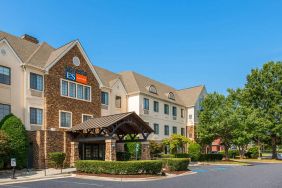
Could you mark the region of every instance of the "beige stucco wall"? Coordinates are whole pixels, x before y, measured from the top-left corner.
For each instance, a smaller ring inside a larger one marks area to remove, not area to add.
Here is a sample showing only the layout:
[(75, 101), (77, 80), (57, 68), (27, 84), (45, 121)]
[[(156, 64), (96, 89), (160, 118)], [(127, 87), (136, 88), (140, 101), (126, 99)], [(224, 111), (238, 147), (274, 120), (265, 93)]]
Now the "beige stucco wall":
[(5, 50), (6, 54), (4, 55), (0, 53), (0, 65), (8, 67), (11, 69), (11, 85), (0, 84), (0, 103), (4, 104), (8, 104), (11, 105), (11, 112), (18, 117), (24, 122), (25, 122), (24, 111), (24, 70), (21, 65), (22, 65), (21, 61), (18, 59), (16, 55), (10, 47), (5, 41), (1, 41), (3, 42), (0, 42), (0, 51), (1, 49)]

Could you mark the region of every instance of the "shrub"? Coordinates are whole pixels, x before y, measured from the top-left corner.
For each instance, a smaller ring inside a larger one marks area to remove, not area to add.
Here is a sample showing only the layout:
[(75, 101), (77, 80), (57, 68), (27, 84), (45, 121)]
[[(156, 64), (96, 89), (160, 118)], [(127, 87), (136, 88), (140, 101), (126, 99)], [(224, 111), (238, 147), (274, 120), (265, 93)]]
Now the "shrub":
[(201, 146), (199, 144), (195, 143), (191, 143), (188, 148), (188, 151), (191, 158), (191, 161), (198, 161), (201, 155)]
[(9, 137), (11, 140), (10, 144), (11, 148), (11, 157), (15, 157), (17, 161), (17, 166), (18, 168), (22, 168), (26, 167), (27, 162), (28, 144), (27, 134), (25, 128), (20, 119), (13, 115), (8, 118), (5, 121), (1, 129), (6, 132), (6, 133)]
[(159, 157), (164, 158), (174, 158), (176, 156), (173, 154), (161, 154), (161, 156)]
[(132, 155), (128, 152), (118, 152), (116, 153), (117, 161), (126, 161), (130, 160), (131, 156)]
[(245, 155), (247, 158), (258, 158), (259, 154), (258, 147), (254, 146), (256, 147), (253, 147), (249, 148)]
[(223, 155), (221, 154), (201, 154), (199, 160), (202, 161), (215, 161), (222, 160), (223, 159)]
[(125, 152), (131, 153), (130, 154), (131, 158), (136, 159), (136, 147), (138, 147), (137, 155), (137, 159), (140, 159), (141, 157), (141, 143), (139, 142), (127, 142), (129, 143), (125, 143), (124, 146)]
[(187, 170), (190, 160), (187, 158), (166, 158), (168, 159), (163, 159), (163, 167), (167, 169), (169, 171), (182, 171)]
[(150, 141), (149, 143), (150, 153), (151, 157), (159, 157), (160, 155), (163, 151), (163, 145), (160, 143), (155, 142), (157, 141)]
[(75, 167), (77, 168), (77, 171), (86, 173), (103, 174), (124, 174), (128, 175), (145, 174), (157, 174), (161, 172), (162, 168), (162, 162), (161, 160), (135, 161), (108, 161), (86, 160), (80, 160), (75, 163)]
[(6, 120), (10, 117), (14, 116), (12, 113), (7, 115), (0, 121), (0, 130)]
[(6, 133), (2, 130), (0, 130), (0, 169), (2, 169), (3, 168), (5, 163), (8, 161), (9, 161), (9, 156), (11, 151), (10, 140), (10, 139)]
[(62, 152), (51, 152), (53, 153), (49, 153), (48, 156), (51, 161), (55, 166), (55, 168), (62, 168), (64, 164), (64, 159), (65, 161), (66, 154)]
[(178, 153), (180, 154), (175, 154), (175, 158), (190, 158), (190, 155), (187, 153)]
[[(239, 156), (239, 151), (237, 150), (229, 150), (228, 153), (228, 158), (236, 158), (234, 157)], [(224, 151), (220, 151), (219, 154), (223, 154), (221, 155), (225, 156), (225, 152)]]

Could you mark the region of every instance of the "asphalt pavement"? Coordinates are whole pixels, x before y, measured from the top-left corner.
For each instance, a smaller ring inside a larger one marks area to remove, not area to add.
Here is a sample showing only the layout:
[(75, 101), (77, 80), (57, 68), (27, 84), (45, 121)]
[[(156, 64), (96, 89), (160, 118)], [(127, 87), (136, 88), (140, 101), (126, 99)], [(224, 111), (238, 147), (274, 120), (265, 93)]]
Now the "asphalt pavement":
[(191, 171), (197, 172), (197, 174), (182, 176), (175, 178), (151, 181), (141, 182), (100, 181), (77, 178), (68, 178), (48, 180), (15, 184), (5, 185), (0, 185), (0, 188), (104, 188), (174, 188), (282, 188), (282, 164), (259, 164), (261, 165), (249, 166), (210, 166), (190, 167)]

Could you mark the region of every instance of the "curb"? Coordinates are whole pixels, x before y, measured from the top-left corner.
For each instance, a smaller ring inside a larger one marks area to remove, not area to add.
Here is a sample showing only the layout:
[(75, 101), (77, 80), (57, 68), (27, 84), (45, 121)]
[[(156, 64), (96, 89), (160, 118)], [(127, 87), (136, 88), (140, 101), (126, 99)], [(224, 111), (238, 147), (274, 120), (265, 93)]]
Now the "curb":
[(108, 177), (94, 176), (80, 175), (76, 175), (76, 174), (72, 177), (83, 179), (93, 180), (100, 181), (110, 181), (127, 182), (139, 182), (152, 181), (156, 181), (161, 180), (174, 178), (189, 175), (193, 175), (198, 173), (196, 172), (188, 172), (178, 175), (170, 174), (167, 176), (154, 177), (140, 178), (118, 178)]
[(57, 174), (59, 175), (54, 175), (38, 177), (25, 178), (19, 179), (10, 179), (2, 181), (0, 181), (0, 185), (14, 184), (21, 183), (31, 182), (44, 180), (57, 179), (62, 178), (71, 177), (74, 175), (70, 174)]

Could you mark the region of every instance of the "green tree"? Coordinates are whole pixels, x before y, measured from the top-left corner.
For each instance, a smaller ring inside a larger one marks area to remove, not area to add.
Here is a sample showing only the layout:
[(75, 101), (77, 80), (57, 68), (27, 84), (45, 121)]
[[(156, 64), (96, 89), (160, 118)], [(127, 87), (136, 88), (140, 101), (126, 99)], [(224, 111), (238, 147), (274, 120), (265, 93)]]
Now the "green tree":
[(188, 148), (188, 152), (192, 161), (198, 161), (200, 159), (201, 153), (201, 146), (199, 144), (192, 142), (194, 143), (189, 144)]
[(245, 99), (249, 106), (257, 111), (256, 113), (259, 114), (260, 120), (264, 127), (262, 125), (258, 131), (264, 131), (266, 126), (267, 132), (264, 132), (264, 135), (268, 135), (271, 140), (272, 152), (272, 158), (277, 158), (277, 152), (276, 150), (279, 139), (280, 140), (282, 133), (282, 120), (281, 116), (282, 112), (282, 62), (270, 62), (263, 65), (262, 69), (253, 69), (247, 77), (247, 82), (245, 86), (246, 92)]
[(15, 116), (11, 116), (5, 121), (2, 127), (2, 130), (8, 135), (11, 140), (10, 144), (11, 148), (11, 157), (16, 157), (17, 162), (17, 166), (18, 168), (22, 168), (26, 166), (27, 162), (27, 158), (28, 144), (27, 134), (25, 128), (20, 119)]
[(182, 149), (181, 150), (183, 154), (184, 148), (184, 146), (189, 143), (191, 143), (190, 139), (184, 136), (176, 134), (171, 135), (170, 137), (163, 140), (163, 144), (165, 145), (169, 145), (170, 151), (172, 154), (176, 154), (178, 151), (178, 149)]
[(163, 147), (162, 143), (158, 143), (155, 141), (150, 141), (149, 144), (150, 149), (150, 153), (151, 157), (158, 157), (163, 151)]
[(5, 162), (7, 162), (9, 158), (7, 157), (9, 156), (11, 151), (10, 142), (11, 141), (8, 135), (2, 130), (0, 130), (0, 169), (3, 168)]

